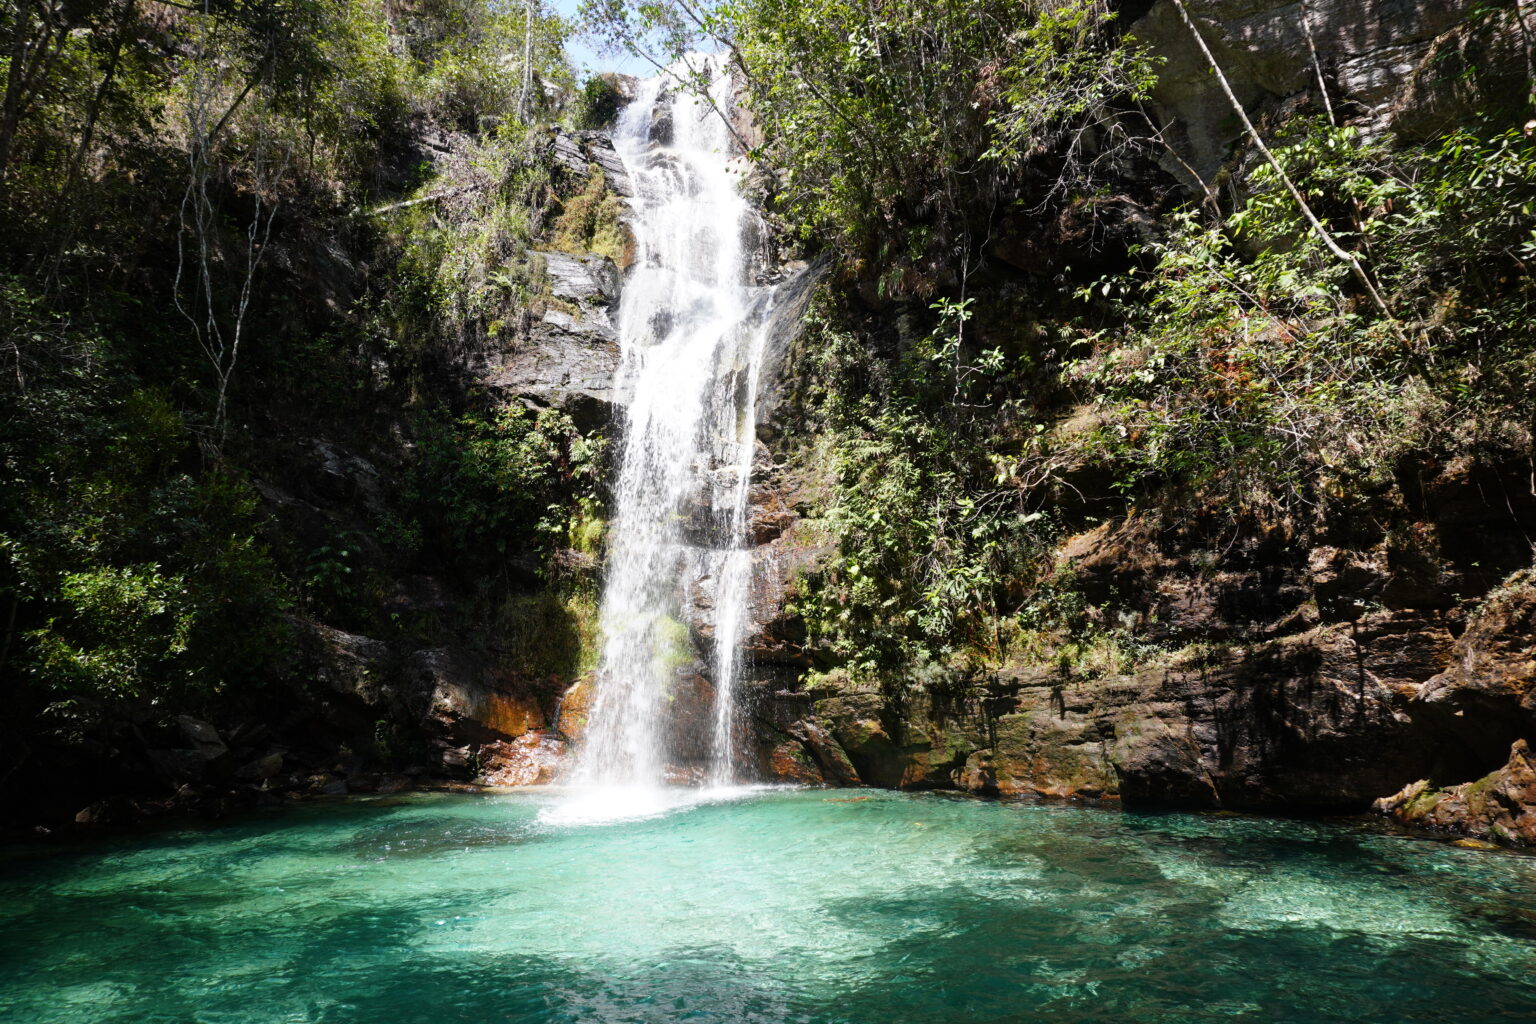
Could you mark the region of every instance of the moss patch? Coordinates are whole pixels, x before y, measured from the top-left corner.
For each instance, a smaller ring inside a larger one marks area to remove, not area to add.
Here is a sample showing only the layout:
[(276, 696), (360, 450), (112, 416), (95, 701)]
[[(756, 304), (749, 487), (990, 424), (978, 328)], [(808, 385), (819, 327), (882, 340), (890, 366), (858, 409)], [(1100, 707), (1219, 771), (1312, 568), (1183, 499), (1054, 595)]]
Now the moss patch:
[(567, 200), (554, 226), (552, 245), (556, 250), (576, 255), (593, 253), (610, 258), (622, 269), (626, 269), (634, 260), (634, 239), (621, 220), (624, 207), (621, 198), (608, 189), (604, 172), (595, 169), (581, 192)]

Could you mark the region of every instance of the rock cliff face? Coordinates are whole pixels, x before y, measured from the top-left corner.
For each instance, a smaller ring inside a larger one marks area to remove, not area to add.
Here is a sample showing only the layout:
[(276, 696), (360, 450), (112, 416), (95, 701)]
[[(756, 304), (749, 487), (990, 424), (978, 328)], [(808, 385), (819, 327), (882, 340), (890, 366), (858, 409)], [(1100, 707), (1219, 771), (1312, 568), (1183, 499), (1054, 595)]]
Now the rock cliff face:
[[(794, 565), (817, 559), (815, 544), (793, 545), (805, 523), (793, 517), (768, 547), (787, 542), (784, 572), (764, 574), (755, 650), (761, 652), (757, 713), (765, 771), (790, 781), (911, 788), (952, 788), (984, 795), (1119, 799), (1129, 804), (1296, 810), (1378, 810), (1400, 821), (1512, 842), (1532, 842), (1534, 784), (1528, 743), (1536, 733), (1536, 593), (1525, 536), (1536, 536), (1536, 500), (1521, 467), (1498, 479), (1462, 476), (1451, 466), (1427, 481), (1417, 519), (1399, 536), (1344, 547), (1274, 532), (1222, 537), (1137, 516), (1069, 538), (1058, 551), (1058, 571), (1073, 572), (1159, 653), (1126, 672), (1097, 672), (1028, 663), (905, 681), (899, 698), (881, 692), (849, 693), (833, 679), (819, 691), (795, 689), (796, 621), (783, 607), (793, 595)], [(794, 489), (764, 498), (765, 507), (795, 509)]]
[[(1251, 116), (1261, 114), (1310, 92), (1316, 101), (1321, 80), (1338, 115), (1358, 124), (1369, 133), (1391, 132), (1412, 140), (1428, 139), (1469, 122), (1476, 112), (1497, 113), (1498, 102), (1518, 110), (1528, 88), (1526, 45), (1517, 33), (1497, 30), (1496, 23), (1462, 0), (1305, 0), (1289, 4), (1268, 0), (1185, 0), (1185, 5)], [(1226, 100), (1215, 90), (1208, 66), (1171, 2), (1158, 0), (1130, 26), (1132, 33), (1165, 60), (1153, 98), (1154, 106), (1185, 166), (1170, 158), (1165, 164), (1173, 176), (1187, 178), (1191, 168), (1209, 183), (1230, 156), (1242, 129)], [(1464, 73), (1474, 65), (1490, 86), (1474, 96)], [(1536, 10), (1526, 16), (1536, 24)]]

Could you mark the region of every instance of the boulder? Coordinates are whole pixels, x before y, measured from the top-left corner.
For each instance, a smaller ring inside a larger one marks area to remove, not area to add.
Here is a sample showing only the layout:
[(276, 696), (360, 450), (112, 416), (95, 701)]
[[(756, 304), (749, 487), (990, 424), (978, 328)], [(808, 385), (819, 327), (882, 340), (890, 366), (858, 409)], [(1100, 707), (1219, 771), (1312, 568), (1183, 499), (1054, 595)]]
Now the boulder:
[(124, 796), (114, 796), (92, 804), (80, 810), (74, 817), (75, 823), (80, 825), (95, 826), (126, 823), (138, 820), (143, 814), (142, 809), (130, 799)]
[(1444, 789), (1435, 789), (1426, 779), (1413, 782), (1398, 792), (1375, 802), (1374, 809), (1402, 824), (1444, 830), (1513, 845), (1536, 846), (1536, 761), (1526, 740), (1520, 738), (1511, 745), (1507, 763), (1482, 778)]
[(580, 139), (556, 127), (552, 133), (550, 145), (550, 154), (556, 165), (571, 175), (584, 179), (588, 173), (589, 161), (586, 148)]
[(514, 740), (489, 744), (481, 747), (481, 758), (486, 767), (484, 775), (485, 784), (499, 786), (521, 786), (544, 785), (554, 782), (564, 767), (568, 748), (566, 743), (557, 733), (541, 730), (527, 733)]
[(392, 653), (388, 645), (381, 641), (314, 623), (303, 622), (299, 625), (308, 635), (317, 660), (315, 678), (334, 692), (354, 698), (369, 706), (380, 707), (387, 705), (394, 697), (395, 674)]
[(815, 710), (856, 770), (860, 781), (871, 785), (892, 788), (898, 787), (907, 773), (908, 758), (888, 729), (885, 720), (892, 713), (888, 699), (879, 694), (850, 694), (816, 701)]
[(174, 783), (200, 782), (208, 772), (208, 760), (199, 749), (152, 749), (147, 751), (147, 756), (160, 776)]
[(542, 260), (550, 283), (550, 291), (554, 296), (594, 307), (608, 308), (618, 299), (621, 288), (621, 274), (611, 259), (592, 253), (578, 255), (555, 251), (536, 251), (529, 254)]
[[(789, 734), (798, 739), (810, 756), (816, 768), (817, 781), (824, 781), (841, 786), (855, 786), (860, 784), (859, 776), (847, 753), (822, 723), (814, 718), (805, 718), (797, 721), (789, 727)], [(775, 773), (775, 777), (787, 777)]]
[(622, 159), (614, 148), (611, 137), (607, 132), (579, 132), (579, 137), (585, 148), (586, 155), (592, 164), (596, 164), (603, 172), (608, 188), (617, 195), (624, 197), (633, 197), (635, 193), (634, 186)]
[(792, 737), (782, 736), (771, 745), (762, 759), (767, 775), (777, 781), (803, 785), (824, 785), (827, 781), (816, 761), (801, 742)]
[(382, 479), (379, 470), (369, 461), (345, 446), (330, 440), (315, 438), (301, 442), (300, 448), (304, 455), (300, 463), (309, 493), (319, 500), (345, 505), (360, 504), (375, 512), (382, 510)]
[(228, 752), (228, 748), (215, 727), (208, 723), (188, 715), (178, 715), (175, 720), (180, 730), (197, 754), (207, 761), (212, 761), (222, 757)]
[(1017, 713), (1000, 716), (994, 724), (995, 745), (981, 757), (970, 756), (961, 770), (963, 778), (973, 780), (973, 786), (1005, 796), (1034, 795), (1062, 798), (1082, 797), (1099, 798), (1118, 791), (1117, 777), (1103, 740), (1095, 728), (1084, 728), (1083, 721), (1058, 718), (1047, 709), (1042, 713)]
[(622, 160), (614, 148), (610, 134), (604, 130), (569, 132), (556, 127), (551, 134), (550, 153), (556, 165), (568, 176), (580, 182), (588, 178), (594, 165), (602, 170), (609, 189), (620, 196), (630, 197), (635, 194), (634, 187)]

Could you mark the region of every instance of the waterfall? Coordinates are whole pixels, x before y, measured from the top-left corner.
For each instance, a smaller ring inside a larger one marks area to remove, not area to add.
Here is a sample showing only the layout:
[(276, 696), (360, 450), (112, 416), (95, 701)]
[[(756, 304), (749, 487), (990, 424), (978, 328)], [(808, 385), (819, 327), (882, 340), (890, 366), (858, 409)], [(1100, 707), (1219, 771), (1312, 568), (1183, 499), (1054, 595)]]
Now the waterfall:
[[(694, 780), (727, 787), (736, 780), (736, 700), (753, 565), (746, 541), (757, 385), (775, 289), (757, 283), (763, 272), (763, 223), (739, 187), (747, 166), (722, 115), (734, 107), (733, 84), (721, 61), (707, 56), (708, 97), (692, 94), (668, 74), (646, 81), (620, 116), (613, 141), (635, 187), (631, 223), (638, 250), (620, 299), (621, 390), (628, 396), (600, 614), (602, 648), (589, 717), (570, 782), (587, 792), (623, 793), (612, 813), (644, 813), (670, 775), (687, 766)], [(714, 614), (706, 670), (714, 693), (710, 708), (686, 707), (708, 698), (708, 688), (680, 686), (690, 662), (685, 590), (691, 584), (705, 591)], [(684, 717), (707, 724), (689, 750), (674, 725)]]

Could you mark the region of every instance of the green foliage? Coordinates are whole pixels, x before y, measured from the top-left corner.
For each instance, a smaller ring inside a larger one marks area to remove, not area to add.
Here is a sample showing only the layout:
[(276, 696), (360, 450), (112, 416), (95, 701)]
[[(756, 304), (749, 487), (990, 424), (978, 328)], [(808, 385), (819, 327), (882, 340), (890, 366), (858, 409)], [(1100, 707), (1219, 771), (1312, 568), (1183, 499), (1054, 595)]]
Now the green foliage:
[(405, 292), (403, 307), (426, 313), (427, 323), (400, 320), (406, 334), (399, 341), (419, 348), (435, 337), (451, 351), (471, 336), (503, 322), (512, 311), (529, 306), (546, 292), (529, 248), (536, 227), (534, 210), (542, 202), (550, 182), (550, 169), (534, 149), (535, 138), (520, 127), (509, 125), (474, 144), (464, 160), (418, 186), (415, 204), (391, 215), (385, 249), (395, 261), (398, 284)]
[(1039, 558), (1052, 534), (1048, 516), (1023, 504), (1020, 489), (995, 484), (989, 471), (1005, 438), (954, 410), (989, 407), (1014, 384), (996, 352), (986, 353), (973, 366), (960, 363), (965, 304), (935, 303), (936, 326), (901, 356), (894, 367), (881, 363), (842, 322), (842, 315), (824, 303), (807, 322), (816, 363), (809, 368), (813, 419), (823, 424), (820, 445), (802, 456), (832, 469), (836, 487), (817, 524), (835, 544), (835, 556), (800, 581), (794, 609), (805, 618), (812, 643), (864, 679), (967, 651), (990, 658), (1000, 654), (999, 617), (1005, 614), (1009, 582)]
[(179, 606), (178, 596), (184, 588), (184, 579), (164, 576), (159, 565), (107, 567), (60, 575), (55, 596), (60, 615), (50, 618), (46, 626), (27, 635), (36, 646), (35, 671), (50, 681), (51, 688), (63, 692), (79, 691), (135, 695), (140, 691), (146, 670), (160, 669), (186, 650), (193, 617)]
[(1367, 145), (1351, 130), (1310, 122), (1293, 124), (1275, 154), (1326, 219), (1332, 234), (1359, 254), (1391, 306), (1391, 320), (1360, 298), (1348, 267), (1329, 253), (1268, 168), (1254, 172), (1255, 193), (1224, 222), (1207, 225), (1190, 213), (1176, 220), (1168, 237), (1147, 249), (1154, 262), (1148, 272), (1106, 280), (1083, 296), (1110, 295), (1126, 325), (1081, 342), (1067, 373), (1101, 406), (1107, 425), (1099, 439), (1128, 491), (1166, 480), (1229, 495), (1233, 514), (1255, 506), (1309, 506), (1385, 475), (1408, 452), (1518, 451), (1528, 444), (1535, 410), (1529, 385), (1533, 357), (1527, 329), (1536, 314), (1536, 293), (1527, 269), (1536, 236), (1536, 148), (1514, 131), (1480, 139), (1462, 131), (1427, 149), (1393, 152), (1383, 143)]
[(572, 123), (577, 129), (588, 130), (606, 128), (613, 124), (625, 102), (611, 75), (594, 75), (584, 83), (576, 99), (572, 114)]
[[(1016, 205), (1029, 208), (1097, 191), (1118, 154), (1132, 141), (1122, 116), (1151, 89), (1154, 63), (1135, 41), (1121, 35), (1107, 0), (938, 0), (922, 4), (867, 4), (841, 0), (723, 0), (719, 2), (588, 0), (583, 9), (589, 24), (614, 47), (643, 54), (659, 65), (671, 63), (685, 86), (699, 88), (697, 65), (686, 56), (704, 47), (727, 50), (741, 70), (747, 101), (765, 140), (755, 155), (778, 172), (773, 201), (784, 222), (805, 241), (837, 250), (853, 273), (877, 277), (887, 292), (929, 295), (965, 277), (993, 212)], [(1026, 166), (1044, 186), (1024, 188)]]
[[(484, 0), (420, 0), (414, 5), (419, 27), (409, 38), (409, 51), (418, 77), (413, 90), (431, 116), (476, 132), (483, 124), (517, 116), (520, 100), (525, 104), (524, 115), (545, 110), (544, 82), (566, 90), (575, 86), (563, 50), (568, 27), (562, 17), (542, 13), (543, 4), (537, 5), (532, 25), (525, 22), (527, 8), (521, 3), (489, 3)], [(525, 46), (531, 47), (533, 68), (525, 95), (522, 62)]]
[[(268, 521), (252, 481), (282, 479), (269, 461), (272, 430), (295, 434), (327, 421), (366, 433), (427, 388), (439, 340), (484, 327), (539, 291), (524, 254), (549, 182), (530, 124), (554, 111), (571, 79), (562, 54), (566, 23), (549, 15), (524, 25), (524, 7), (471, 0), (226, 0), (170, 7), (133, 0), (30, 0), (0, 6), (0, 84), (16, 99), (0, 115), (0, 547), (0, 671), (16, 699), (0, 748), (46, 709), (123, 703), (177, 710), (236, 703), (283, 672), (289, 608), (328, 613), (380, 599), (385, 556), (365, 520), (336, 534)], [(430, 543), (523, 543), (587, 486), (593, 447), (560, 423), (467, 427), (444, 414), (423, 426), (432, 465), (461, 490), (429, 513), (443, 530)], [(378, 233), (359, 215), (410, 173), (397, 166), (406, 130), (476, 133), (421, 191), (455, 190), (452, 202), (408, 206)], [(391, 485), (380, 518), (419, 540), (426, 533)], [(402, 272), (400, 284), (364, 295), (366, 262)], [(216, 336), (244, 341), (217, 361), (198, 344)], [(451, 459), (442, 435), (465, 442)], [(228, 382), (229, 429), (220, 422)], [(515, 491), (505, 515), (494, 505)]]
[[(813, 319), (810, 420), (823, 432), (806, 458), (834, 466), (837, 480), (817, 524), (835, 546), (835, 555), (802, 580), (798, 605), (819, 654), (859, 686), (920, 678), (922, 664), (980, 658), (1052, 663), (1065, 676), (1114, 674), (1165, 655), (1117, 624), (1112, 607), (1090, 609), (1050, 552), (1061, 524), (1049, 509), (1073, 488), (1063, 473), (1106, 475), (1129, 501), (1219, 509), (1228, 516), (1323, 514), (1392, 485), (1404, 460), (1527, 457), (1536, 420), (1533, 282), (1528, 268), (1536, 243), (1536, 148), (1518, 131), (1460, 132), (1429, 146), (1407, 150), (1314, 120), (1299, 120), (1276, 137), (1273, 151), (1336, 240), (1359, 258), (1392, 311), (1390, 318), (1363, 295), (1352, 269), (1326, 247), (1271, 169), (1260, 167), (1236, 210), (1213, 222), (1185, 212), (1140, 253), (1142, 269), (1101, 280), (1077, 295), (1100, 330), (1073, 325), (1039, 334), (1046, 361), (1036, 364), (1030, 345), (1000, 344), (996, 296), (933, 302), (929, 330), (904, 326), (896, 343), (823, 307)], [(893, 319), (921, 323), (909, 309)]]
[(836, 0), (796, 3), (779, 0), (742, 0), (725, 6), (719, 15), (748, 74), (749, 102), (768, 140), (763, 156), (782, 171), (779, 208), (801, 236), (833, 243), (892, 291), (926, 294), (952, 277), (956, 261), (972, 257), (971, 234), (984, 226), (986, 210), (1024, 201), (1017, 172), (1026, 163), (1043, 162), (1051, 184), (1027, 203), (1094, 190), (1097, 167), (1126, 142), (1112, 105), (1141, 97), (1152, 84), (1151, 62), (1133, 42), (1119, 38), (1110, 6), (1100, 0), (1070, 0), (1064, 3), (950, 0), (920, 5), (868, 5)]
[(13, 286), (7, 293), (11, 340), (27, 363), (26, 387), (12, 393), (14, 414), (0, 435), (7, 498), (0, 510), (0, 547), (6, 564), (0, 580), (20, 610), (5, 643), (11, 667), (19, 668), (40, 693), (55, 697), (210, 697), (236, 684), (255, 684), (278, 652), (286, 586), (256, 534), (261, 525), (254, 496), (237, 471), (221, 466), (196, 475), (187, 471), (198, 457), (180, 414), (163, 393), (140, 388), (96, 361), (109, 351), (100, 339), (80, 338), (58, 325), (67, 359), (35, 350), (44, 340), (37, 302)]
[(510, 406), (490, 415), (468, 414), (451, 423), (425, 415), (420, 422), (419, 457), (406, 489), (422, 527), (421, 536), (440, 554), (474, 562), (483, 577), (486, 565), (506, 564), (542, 550), (563, 539), (579, 507), (577, 498), (589, 495), (601, 479), (605, 443), (599, 435), (582, 435), (564, 414), (547, 409), (534, 413), (519, 406)]

